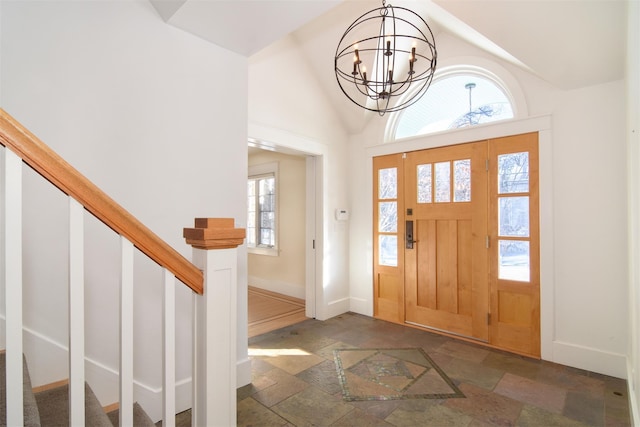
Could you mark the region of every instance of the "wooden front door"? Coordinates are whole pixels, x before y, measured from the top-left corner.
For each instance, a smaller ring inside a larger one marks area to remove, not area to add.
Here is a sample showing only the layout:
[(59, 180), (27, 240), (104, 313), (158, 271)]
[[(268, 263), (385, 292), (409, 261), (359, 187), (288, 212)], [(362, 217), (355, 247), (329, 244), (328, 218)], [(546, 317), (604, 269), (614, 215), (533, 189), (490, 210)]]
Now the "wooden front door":
[(489, 304), (487, 251), (485, 245), (485, 238), (487, 234), (487, 215), (486, 142), (474, 143), (408, 153), (405, 160), (405, 227), (413, 230), (412, 243), (408, 232), (405, 247), (405, 298), (406, 322), (484, 341), (488, 340), (487, 315), (489, 311)]
[(539, 275), (537, 193), (537, 133), (374, 158), (374, 316), (398, 323), (406, 323), (491, 344), (509, 350), (539, 357)]

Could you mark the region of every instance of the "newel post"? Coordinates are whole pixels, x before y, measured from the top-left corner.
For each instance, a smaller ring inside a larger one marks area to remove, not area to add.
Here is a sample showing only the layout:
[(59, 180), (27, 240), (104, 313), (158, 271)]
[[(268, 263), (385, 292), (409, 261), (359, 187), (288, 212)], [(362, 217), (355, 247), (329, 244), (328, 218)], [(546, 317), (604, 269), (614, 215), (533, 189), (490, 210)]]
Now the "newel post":
[(195, 228), (184, 228), (184, 235), (187, 243), (193, 246), (193, 263), (204, 272), (204, 295), (194, 294), (193, 378), (192, 383), (193, 397), (192, 426), (236, 426), (236, 372), (237, 294), (237, 246), (241, 245), (245, 237), (245, 229), (234, 228), (234, 218), (195, 218)]

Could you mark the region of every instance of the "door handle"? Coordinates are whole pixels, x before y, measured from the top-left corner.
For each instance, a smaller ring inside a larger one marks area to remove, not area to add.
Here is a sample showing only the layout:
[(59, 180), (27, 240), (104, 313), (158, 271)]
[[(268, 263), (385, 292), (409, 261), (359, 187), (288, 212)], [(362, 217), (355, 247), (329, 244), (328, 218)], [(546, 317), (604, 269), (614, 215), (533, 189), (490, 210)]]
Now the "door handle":
[(413, 221), (411, 220), (407, 220), (405, 226), (405, 248), (408, 249), (413, 249), (414, 247), (414, 243), (417, 243), (417, 240), (412, 239), (414, 238)]

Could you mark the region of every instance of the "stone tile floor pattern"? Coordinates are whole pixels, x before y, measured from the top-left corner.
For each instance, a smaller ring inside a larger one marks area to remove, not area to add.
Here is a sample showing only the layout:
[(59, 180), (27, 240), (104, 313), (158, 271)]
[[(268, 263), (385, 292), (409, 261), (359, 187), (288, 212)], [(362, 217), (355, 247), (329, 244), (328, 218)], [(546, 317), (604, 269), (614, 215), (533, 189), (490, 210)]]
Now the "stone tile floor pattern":
[(425, 398), (438, 399), (464, 397), (462, 393), (426, 353), (420, 348), (405, 348), (401, 349), (344, 349), (334, 350), (334, 355), (338, 377), (342, 389), (343, 401), (366, 401), (412, 399)]
[[(608, 376), (511, 354), (420, 330), (350, 313), (323, 322), (311, 320), (249, 339), (249, 350), (252, 361), (252, 383), (238, 390), (237, 426), (546, 426), (631, 426), (626, 381)], [(420, 383), (417, 389), (426, 393), (407, 393), (400, 399), (381, 400), (365, 398), (380, 395), (380, 389), (370, 393), (371, 384), (391, 390), (405, 390), (415, 385), (410, 379), (403, 381), (399, 372), (413, 378), (439, 372), (425, 362), (415, 358), (422, 353), (451, 380), (452, 388), (436, 387), (435, 392), (450, 393), (458, 389), (465, 397), (439, 398), (425, 398), (417, 395), (434, 392), (430, 382)], [(335, 359), (344, 369), (363, 384), (346, 382), (352, 387), (345, 396)], [(357, 358), (376, 350), (385, 350), (377, 354), (382, 363), (377, 369), (358, 364), (367, 358)], [(400, 366), (396, 363), (398, 358), (411, 363)], [(357, 393), (366, 399), (348, 399)], [(366, 378), (374, 380), (366, 385)]]

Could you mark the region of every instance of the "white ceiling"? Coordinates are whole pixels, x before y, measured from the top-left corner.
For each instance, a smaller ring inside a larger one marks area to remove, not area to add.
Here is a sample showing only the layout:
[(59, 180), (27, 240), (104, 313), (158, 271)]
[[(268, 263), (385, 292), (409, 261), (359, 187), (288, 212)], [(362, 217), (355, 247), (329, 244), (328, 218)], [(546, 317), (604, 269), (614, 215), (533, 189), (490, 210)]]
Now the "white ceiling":
[(340, 3), (342, 0), (150, 0), (163, 19), (170, 24), (199, 36), (220, 46), (245, 56), (250, 56), (272, 43), (285, 36)]
[[(431, 27), (437, 43), (439, 34), (447, 32), (531, 72), (560, 89), (574, 89), (623, 78), (624, 69), (627, 1), (620, 0), (394, 0), (392, 5), (407, 7), (424, 16)], [(381, 1), (367, 0), (150, 0), (166, 22), (244, 56), (250, 57), (288, 34), (295, 40), (323, 90), (339, 112), (346, 130), (352, 133), (359, 131), (373, 114), (354, 105), (343, 95), (337, 85), (333, 71), (333, 58), (337, 44), (348, 25), (365, 12), (381, 5)]]

